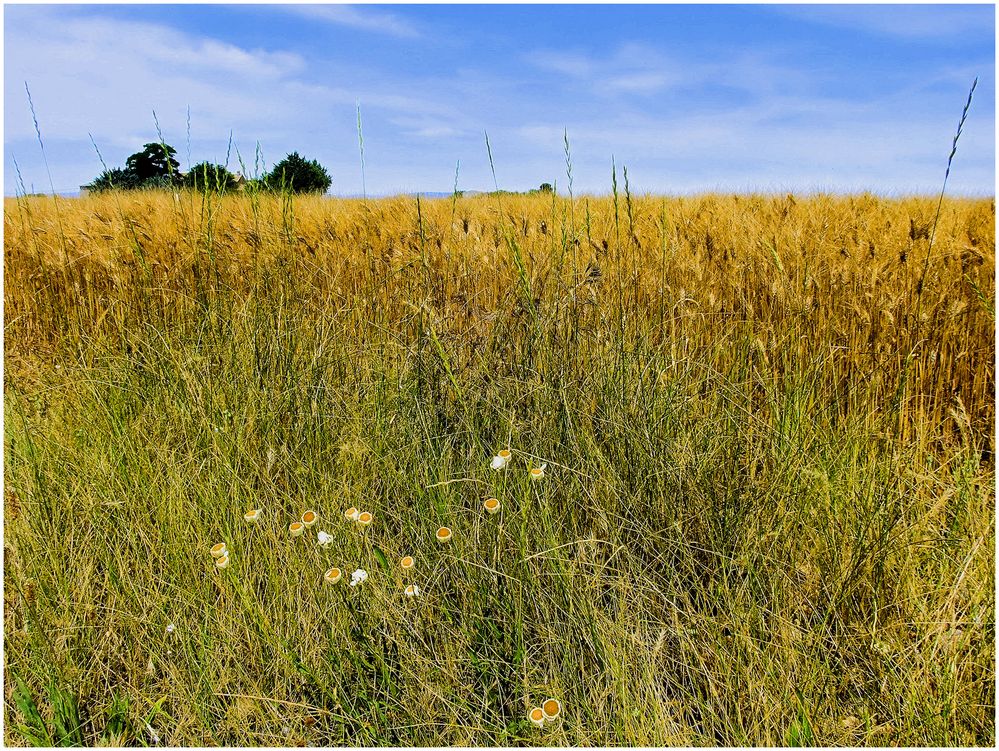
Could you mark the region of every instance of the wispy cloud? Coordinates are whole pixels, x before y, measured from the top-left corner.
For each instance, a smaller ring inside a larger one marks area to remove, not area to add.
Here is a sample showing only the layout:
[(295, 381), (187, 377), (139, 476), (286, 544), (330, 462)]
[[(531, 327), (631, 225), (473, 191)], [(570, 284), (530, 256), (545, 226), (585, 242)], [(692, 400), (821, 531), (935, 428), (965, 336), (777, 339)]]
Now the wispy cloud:
[(760, 93), (801, 87), (807, 77), (803, 72), (778, 62), (776, 52), (767, 54), (742, 50), (734, 50), (710, 59), (682, 59), (646, 45), (628, 42), (601, 56), (549, 50), (540, 50), (525, 55), (526, 62), (545, 72), (565, 77), (585, 91), (610, 96), (655, 94), (671, 90), (692, 89), (709, 85), (723, 85), (731, 89)]
[(344, 5), (290, 5), (282, 7), (284, 11), (306, 18), (341, 26), (403, 38), (415, 39), (422, 36), (416, 26), (398, 15), (380, 10), (374, 10), (367, 6), (363, 7)]
[(772, 11), (806, 21), (885, 36), (912, 39), (949, 41), (954, 38), (970, 34), (992, 36), (994, 29), (994, 7), (989, 5), (949, 7), (938, 5), (851, 5), (773, 6)]
[[(252, 156), (257, 141), (262, 143), (269, 163), (296, 147), (341, 170), (353, 154), (337, 152), (337, 146), (356, 142), (354, 103), (359, 100), (375, 122), (394, 116), (408, 116), (422, 123), (413, 136), (432, 137), (424, 122), (446, 120), (451, 110), (412, 93), (413, 87), (368, 80), (353, 86), (333, 86), (313, 81), (304, 56), (283, 50), (249, 48), (208, 36), (185, 33), (168, 25), (81, 14), (53, 6), (15, 17), (7, 16), (5, 34), (5, 146), (28, 165), (35, 150), (34, 129), (22, 82), (29, 82), (47, 148), (58, 153), (58, 190), (69, 190), (89, 180), (101, 167), (87, 136), (91, 133), (108, 163), (115, 164), (156, 136), (152, 114), (155, 110), (165, 138), (179, 149), (182, 164), (186, 163), (187, 110), (190, 106), (194, 159), (224, 160), (231, 131), (243, 156)], [(333, 80), (353, 80), (341, 71)]]
[[(251, 157), (259, 140), (268, 164), (294, 149), (324, 163), (334, 176), (335, 191), (360, 192), (355, 103), (360, 102), (364, 117), (365, 171), (369, 192), (446, 189), (454, 183), (455, 161), (461, 161), (460, 186), (481, 189), (493, 184), (482, 133), (488, 130), (501, 186), (529, 188), (564, 174), (563, 129), (569, 129), (576, 191), (607, 189), (611, 155), (626, 164), (636, 190), (744, 189), (769, 185), (862, 189), (895, 186), (930, 190), (938, 181), (971, 77), (983, 75), (950, 182), (955, 191), (987, 190), (994, 182), (994, 48), (990, 40), (969, 49), (959, 40), (951, 48), (885, 40), (901, 57), (882, 55), (871, 66), (835, 46), (861, 37), (829, 26), (781, 20), (816, 37), (799, 43), (780, 31), (767, 43), (712, 31), (713, 47), (697, 38), (654, 41), (636, 36), (632, 22), (610, 31), (607, 19), (566, 47), (549, 29), (506, 31), (485, 11), (396, 16), (375, 7), (291, 9), (276, 34), (259, 34), (259, 11), (234, 10), (205, 16), (64, 6), (9, 6), (5, 18), (5, 118), (7, 155), (15, 154), (29, 183), (44, 175), (22, 84), (29, 81), (58, 189), (85, 183), (101, 169), (86, 136), (92, 132), (108, 163), (118, 163), (155, 135), (150, 111), (156, 109), (164, 134), (186, 164), (186, 109), (191, 105), (191, 159), (224, 159), (230, 130), (243, 155)], [(463, 43), (443, 50), (433, 40), (460, 37)], [(757, 22), (776, 20), (766, 9), (755, 11)], [(635, 18), (670, 11), (634, 9)], [(412, 45), (397, 41), (416, 33), (424, 34)]]

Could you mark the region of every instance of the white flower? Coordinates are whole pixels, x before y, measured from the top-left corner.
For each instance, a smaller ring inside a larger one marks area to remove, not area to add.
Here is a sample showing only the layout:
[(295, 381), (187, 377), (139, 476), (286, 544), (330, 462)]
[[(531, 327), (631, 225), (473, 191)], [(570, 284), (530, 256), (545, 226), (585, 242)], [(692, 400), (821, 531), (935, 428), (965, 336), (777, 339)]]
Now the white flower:
[(301, 522), (294, 522), (289, 525), (289, 531), (293, 537), (297, 537), (303, 535), (305, 531), (305, 525)]
[(332, 567), (323, 575), (326, 581), (332, 584), (338, 583), (342, 578), (342, 571), (336, 567)]
[(226, 543), (222, 542), (213, 546), (210, 550), (212, 557), (217, 559), (227, 554), (227, 548)]
[(228, 567), (230, 561), (229, 554), (226, 552), (224, 555), (216, 559), (215, 564), (218, 569), (224, 569)]
[(484, 508), (488, 514), (492, 515), (497, 513), (500, 509), (500, 503), (498, 499), (494, 498), (489, 498), (484, 501)]
[(147, 721), (146, 723), (146, 727), (150, 735), (151, 741), (154, 745), (158, 745), (161, 741), (160, 737), (153, 728)]
[(349, 507), (345, 512), (345, 517), (349, 520), (353, 521), (357, 521), (360, 514), (360, 511), (355, 507)]
[(244, 520), (250, 523), (255, 523), (259, 518), (261, 513), (261, 509), (251, 509), (244, 514)]
[(318, 516), (315, 511), (309, 510), (304, 513), (301, 519), (302, 522), (306, 527), (310, 527), (314, 525), (318, 519)]
[(324, 531), (320, 531), (317, 536), (317, 544), (322, 548), (328, 548), (333, 542), (333, 538), (328, 534)]
[(405, 595), (410, 597), (419, 596), (421, 592), (420, 588), (415, 584), (410, 584), (405, 588), (404, 593)]
[(544, 726), (545, 719), (543, 711), (541, 707), (535, 707), (530, 710), (529, 717), (530, 721), (539, 728)]
[(436, 533), (436, 538), (439, 543), (444, 544), (450, 542), (453, 536), (452, 530), (447, 527), (440, 527)]
[(499, 452), (492, 460), (490, 466), (494, 470), (500, 470), (506, 467), (512, 457), (511, 451), (504, 449)]
[(542, 479), (545, 475), (545, 470), (548, 464), (543, 464), (539, 467), (535, 467), (530, 470), (530, 478), (535, 481)]
[(366, 511), (359, 513), (356, 521), (359, 526), (365, 527), (371, 524), (373, 520), (373, 513)]
[(171, 623), (166, 626), (166, 634), (170, 634), (174, 633), (175, 629), (176, 629), (175, 624)]
[(362, 569), (356, 569), (351, 575), (350, 586), (357, 586), (367, 580), (368, 576), (367, 572)]

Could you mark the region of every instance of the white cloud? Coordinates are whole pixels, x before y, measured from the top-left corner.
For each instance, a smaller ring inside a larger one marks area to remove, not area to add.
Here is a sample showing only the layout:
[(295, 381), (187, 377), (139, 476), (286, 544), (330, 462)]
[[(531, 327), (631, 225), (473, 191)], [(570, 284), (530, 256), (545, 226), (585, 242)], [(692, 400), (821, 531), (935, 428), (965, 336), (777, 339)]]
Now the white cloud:
[(288, 12), (310, 19), (367, 31), (385, 34), (399, 38), (417, 38), (421, 35), (414, 25), (397, 15), (379, 10), (372, 10), (370, 6), (360, 7), (345, 5), (290, 5), (286, 6), (277, 6)]
[[(55, 6), (7, 16), (5, 34), (5, 144), (29, 171), (37, 145), (23, 84), (28, 81), (59, 191), (72, 188), (90, 179), (101, 167), (87, 136), (91, 133), (109, 165), (119, 163), (130, 153), (156, 137), (152, 111), (156, 112), (165, 140), (177, 147), (182, 165), (186, 165), (187, 110), (190, 106), (194, 162), (204, 158), (224, 160), (229, 132), (234, 132), (236, 145), (251, 162), (256, 140), (263, 143), (269, 163), (295, 147), (329, 164), (336, 149), (356, 149), (354, 103), (360, 100), (364, 112), (377, 119), (390, 114), (424, 118), (448, 119), (449, 110), (411, 93), (412, 87), (358, 81), (355, 87), (310, 83), (307, 61), (300, 55), (283, 50), (246, 48), (217, 39), (183, 32), (165, 25), (81, 15), (68, 8)], [(352, 76), (332, 71), (334, 80), (355, 80)], [(13, 181), (9, 176), (4, 187), (11, 193)], [(52, 156), (63, 146), (58, 160)]]
[(525, 56), (527, 62), (544, 71), (565, 76), (582, 90), (610, 96), (645, 95), (720, 84), (746, 92), (761, 93), (800, 87), (808, 76), (803, 72), (777, 62), (777, 50), (766, 53), (742, 50), (733, 50), (713, 58), (694, 60), (672, 56), (648, 45), (631, 42), (621, 44), (614, 50), (602, 56), (544, 50), (536, 51)]
[(913, 5), (851, 5), (786, 6), (773, 8), (774, 12), (786, 14), (802, 20), (875, 34), (909, 39), (942, 40), (972, 34), (992, 37), (994, 28), (994, 8), (990, 5), (969, 6)]
[[(268, 165), (293, 148), (320, 160), (334, 175), (334, 190), (360, 194), (355, 102), (360, 101), (364, 121), (365, 169), (369, 193), (409, 190), (447, 190), (453, 184), (455, 162), (461, 160), (460, 187), (478, 190), (492, 185), (482, 132), (488, 130), (501, 187), (524, 188), (564, 178), (563, 127), (569, 130), (576, 192), (608, 190), (611, 154), (629, 167), (633, 190), (742, 189), (767, 183), (868, 188), (887, 185), (931, 190), (940, 178), (972, 67), (965, 56), (949, 68), (891, 79), (894, 92), (865, 103), (850, 95), (828, 96), (829, 71), (813, 72), (786, 51), (742, 47), (683, 60), (670, 50), (631, 43), (608, 43), (587, 54), (578, 49), (541, 50), (525, 56), (533, 70), (510, 61), (495, 68), (470, 53), (452, 70), (442, 63), (431, 74), (414, 67), (354, 63), (331, 54), (321, 65), (287, 50), (250, 48), (161, 25), (114, 20), (63, 6), (6, 14), (5, 119), (8, 156), (14, 149), (28, 183), (45, 181), (22, 84), (29, 81), (58, 189), (72, 188), (92, 178), (100, 168), (86, 135), (91, 131), (109, 163), (117, 163), (155, 136), (151, 112), (157, 110), (166, 140), (176, 146), (186, 166), (186, 107), (191, 106), (193, 161), (224, 159), (230, 128), (245, 159), (252, 163), (255, 141), (261, 140)], [(949, 184), (955, 192), (993, 184), (994, 118), (988, 97), (975, 102)], [(365, 23), (385, 13), (364, 8)], [(979, 97), (995, 84), (982, 82)], [(380, 39), (381, 45), (398, 46), (394, 39)]]
[(579, 54), (565, 53), (547, 50), (542, 50), (529, 55), (527, 59), (540, 68), (559, 73), (579, 77), (593, 74), (598, 68), (598, 63), (586, 56)]

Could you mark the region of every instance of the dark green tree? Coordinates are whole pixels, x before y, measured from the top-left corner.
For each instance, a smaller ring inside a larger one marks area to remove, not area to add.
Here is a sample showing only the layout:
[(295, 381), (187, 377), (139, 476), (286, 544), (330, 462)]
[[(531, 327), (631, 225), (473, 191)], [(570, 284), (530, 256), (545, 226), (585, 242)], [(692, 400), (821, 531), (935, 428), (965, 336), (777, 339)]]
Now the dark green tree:
[(293, 152), (277, 163), (265, 179), (267, 186), (274, 190), (285, 190), (296, 193), (325, 193), (332, 184), (332, 179), (324, 167), (314, 160), (307, 160), (300, 156), (297, 152)]
[(141, 183), (151, 179), (164, 177), (178, 182), (180, 178), (179, 163), (174, 157), (177, 151), (167, 144), (155, 143), (146, 143), (142, 152), (137, 152), (128, 157), (126, 161), (125, 169), (133, 173)]
[(224, 166), (207, 162), (203, 162), (191, 168), (189, 172), (184, 175), (183, 181), (185, 186), (201, 191), (227, 192), (236, 189), (238, 183), (236, 176), (227, 170)]
[(545, 182), (540, 185), (538, 191), (542, 193), (553, 193), (553, 186), (549, 183)]
[(128, 170), (119, 168), (107, 169), (91, 182), (90, 189), (96, 192), (101, 192), (114, 189), (121, 190), (131, 190), (139, 187), (140, 182), (134, 173)]

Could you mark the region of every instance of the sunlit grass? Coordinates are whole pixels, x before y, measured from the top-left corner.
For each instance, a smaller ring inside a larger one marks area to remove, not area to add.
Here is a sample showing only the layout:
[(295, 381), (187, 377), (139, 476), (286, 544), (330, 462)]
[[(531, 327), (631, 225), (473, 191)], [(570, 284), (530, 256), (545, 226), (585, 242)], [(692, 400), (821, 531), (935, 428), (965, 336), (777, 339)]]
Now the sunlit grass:
[[(923, 198), (710, 196), (678, 199), (523, 197), (365, 201), (151, 194), (63, 201), (24, 199), (5, 203), (5, 670), (21, 679), (46, 718), (75, 716), (65, 696), (77, 702), (84, 741), (226, 745), (782, 745), (802, 738), (829, 745), (991, 745), (994, 741), (994, 206), (991, 200), (945, 200), (918, 308), (916, 289), (937, 201)], [(24, 743), (22, 705), (7, 698), (7, 743)]]

